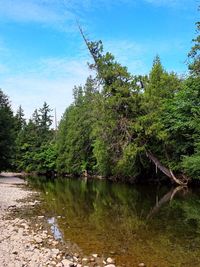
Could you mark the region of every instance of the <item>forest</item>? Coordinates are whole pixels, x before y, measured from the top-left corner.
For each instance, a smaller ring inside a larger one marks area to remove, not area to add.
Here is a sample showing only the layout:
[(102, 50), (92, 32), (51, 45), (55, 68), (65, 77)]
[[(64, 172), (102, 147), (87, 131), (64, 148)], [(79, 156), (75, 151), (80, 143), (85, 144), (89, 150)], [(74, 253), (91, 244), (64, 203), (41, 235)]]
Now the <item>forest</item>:
[(13, 112), (9, 97), (0, 89), (0, 171), (7, 170), (30, 173), (81, 176), (97, 176), (127, 182), (145, 182), (149, 181), (156, 182), (163, 172), (163, 178), (181, 184), (200, 179), (200, 46), (200, 22), (197, 22), (197, 34), (193, 41), (193, 45), (188, 55), (188, 75), (184, 77), (172, 72), (167, 72), (161, 62), (159, 56), (155, 57), (150, 73), (146, 75), (132, 75), (127, 68), (116, 61), (114, 56), (109, 52), (104, 52), (102, 41), (88, 41), (80, 28), (83, 39), (91, 55), (92, 63), (88, 64), (94, 75), (88, 77), (84, 86), (75, 86), (73, 90), (74, 101), (65, 111), (57, 128), (53, 129), (52, 125), (53, 121), (52, 110), (46, 102), (43, 106), (35, 110), (29, 120), (25, 119), (23, 110), (20, 105), (16, 113)]

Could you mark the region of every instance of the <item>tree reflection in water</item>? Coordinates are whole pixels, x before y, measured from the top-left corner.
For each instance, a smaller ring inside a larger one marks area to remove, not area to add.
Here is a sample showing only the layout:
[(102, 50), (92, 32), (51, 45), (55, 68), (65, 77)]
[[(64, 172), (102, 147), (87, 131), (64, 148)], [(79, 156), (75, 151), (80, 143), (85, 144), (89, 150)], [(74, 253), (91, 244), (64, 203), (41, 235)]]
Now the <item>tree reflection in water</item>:
[[(44, 198), (43, 207), (48, 218), (55, 217), (59, 231), (60, 231), (64, 240), (70, 240), (80, 246), (84, 253), (88, 254), (96, 252), (100, 254), (109, 255), (109, 252), (114, 251), (118, 263), (127, 266), (137, 266), (138, 262), (144, 261), (149, 266), (153, 266), (157, 264), (159, 267), (178, 266), (200, 266), (200, 203), (199, 192), (193, 192), (185, 187), (179, 187), (171, 189), (164, 187), (158, 189), (154, 186), (137, 186), (121, 184), (116, 184), (104, 181), (93, 180), (93, 181), (74, 179), (58, 180), (54, 182), (44, 181), (40, 182), (38, 179), (34, 181), (35, 186), (44, 192), (43, 197)], [(155, 198), (159, 199), (155, 205)]]

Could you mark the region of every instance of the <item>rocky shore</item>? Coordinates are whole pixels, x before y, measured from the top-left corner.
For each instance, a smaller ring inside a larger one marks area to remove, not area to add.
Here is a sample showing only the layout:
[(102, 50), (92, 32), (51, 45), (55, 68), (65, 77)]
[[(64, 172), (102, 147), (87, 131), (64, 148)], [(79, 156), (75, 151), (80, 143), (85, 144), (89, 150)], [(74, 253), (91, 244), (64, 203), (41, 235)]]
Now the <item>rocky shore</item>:
[(72, 253), (70, 249), (67, 246), (56, 240), (50, 230), (44, 227), (43, 216), (38, 216), (34, 220), (34, 222), (27, 218), (23, 218), (22, 216), (18, 216), (14, 212), (16, 209), (21, 210), (32, 208), (36, 205), (37, 202), (36, 197), (38, 193), (27, 190), (24, 185), (25, 182), (21, 179), (9, 175), (9, 177), (3, 177), (1, 174), (0, 181), (0, 261), (0, 267), (43, 267), (47, 266), (66, 267), (115, 267), (115, 261), (111, 258), (104, 258), (96, 254), (85, 256), (81, 255), (78, 250)]

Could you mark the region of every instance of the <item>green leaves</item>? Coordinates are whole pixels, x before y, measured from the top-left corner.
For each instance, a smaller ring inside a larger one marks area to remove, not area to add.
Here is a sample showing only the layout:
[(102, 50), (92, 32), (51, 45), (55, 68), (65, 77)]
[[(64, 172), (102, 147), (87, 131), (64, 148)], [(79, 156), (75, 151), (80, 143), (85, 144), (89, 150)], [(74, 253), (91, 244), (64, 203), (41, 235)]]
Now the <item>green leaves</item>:
[(200, 28), (200, 22), (198, 22), (196, 23), (197, 27), (197, 37), (192, 40), (194, 42), (194, 46), (191, 49), (191, 50), (188, 55), (189, 59), (191, 59), (191, 61), (189, 65), (189, 68), (191, 72), (191, 74), (198, 77), (200, 74), (200, 34), (199, 36)]

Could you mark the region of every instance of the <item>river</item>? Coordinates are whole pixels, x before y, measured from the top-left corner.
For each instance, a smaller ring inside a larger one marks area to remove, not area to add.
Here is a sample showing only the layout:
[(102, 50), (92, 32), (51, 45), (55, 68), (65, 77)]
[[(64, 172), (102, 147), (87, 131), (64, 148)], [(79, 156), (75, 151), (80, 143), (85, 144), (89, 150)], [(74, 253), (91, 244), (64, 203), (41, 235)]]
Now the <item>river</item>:
[(38, 179), (31, 179), (31, 185), (42, 192), (42, 200), (41, 211), (51, 226), (54, 233), (55, 237), (64, 241), (70, 241), (77, 244), (86, 255), (93, 253), (97, 253), (101, 255), (115, 257), (117, 265), (129, 267), (138, 266), (138, 263), (143, 262), (149, 267), (200, 267), (200, 190), (196, 189), (180, 188), (170, 188), (166, 186), (130, 185), (115, 183), (99, 180), (84, 180), (74, 178), (70, 179), (50, 181), (36, 178)]

